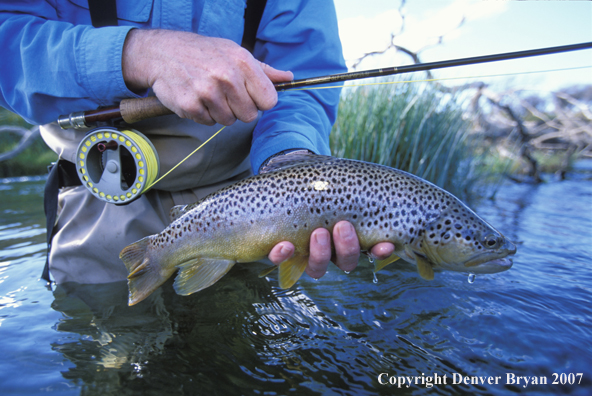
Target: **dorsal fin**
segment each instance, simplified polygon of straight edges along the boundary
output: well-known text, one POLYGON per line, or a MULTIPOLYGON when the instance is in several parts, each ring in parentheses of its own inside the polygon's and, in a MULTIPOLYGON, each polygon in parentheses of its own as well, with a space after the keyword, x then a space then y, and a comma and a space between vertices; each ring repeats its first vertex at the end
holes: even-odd
POLYGON ((260 173, 261 174, 288 168, 298 165, 316 163, 326 163, 332 161, 339 160, 338 158, 310 153, 293 153, 295 154, 282 155, 272 158, 268 164, 261 168, 260 173))
POLYGON ((175 221, 179 218, 186 213, 187 213, 188 209, 188 205, 176 205, 178 206, 173 206, 170 210, 169 215, 171 223, 175 221))

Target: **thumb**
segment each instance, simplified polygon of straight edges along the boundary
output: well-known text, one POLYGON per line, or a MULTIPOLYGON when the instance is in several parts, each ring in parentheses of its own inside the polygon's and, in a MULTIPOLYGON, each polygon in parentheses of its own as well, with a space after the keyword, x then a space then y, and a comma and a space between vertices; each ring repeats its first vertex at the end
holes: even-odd
POLYGON ((276 69, 269 65, 259 61, 259 63, 263 71, 269 79, 273 82, 279 82, 292 81, 294 78, 292 72, 288 71, 284 71, 276 69))

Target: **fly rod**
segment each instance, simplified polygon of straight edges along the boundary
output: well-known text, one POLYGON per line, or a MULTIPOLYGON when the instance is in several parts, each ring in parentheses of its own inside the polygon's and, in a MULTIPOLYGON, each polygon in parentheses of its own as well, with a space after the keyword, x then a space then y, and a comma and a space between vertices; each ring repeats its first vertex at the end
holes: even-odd
MULTIPOLYGON (((289 89, 368 78, 394 75, 398 74, 477 64, 498 61, 516 59, 592 48, 592 42, 583 43, 497 54, 425 63, 353 72, 301 79, 288 82, 274 83, 276 90, 281 91, 289 89)), ((172 114, 174 113, 167 108, 155 97, 134 99, 124 99, 116 106, 81 112, 73 113, 58 117, 58 123, 62 129, 73 128, 77 129, 86 128, 98 122, 121 119, 129 124, 153 117, 172 114)))

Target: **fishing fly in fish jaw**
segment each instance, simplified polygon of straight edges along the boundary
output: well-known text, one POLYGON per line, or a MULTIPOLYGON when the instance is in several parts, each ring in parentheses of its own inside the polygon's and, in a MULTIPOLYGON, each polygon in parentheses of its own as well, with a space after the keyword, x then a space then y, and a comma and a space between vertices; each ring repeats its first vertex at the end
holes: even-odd
MULTIPOLYGON (((237 263, 255 262, 264 258, 277 243, 288 239, 295 247, 294 255, 279 265, 279 283, 282 288, 289 288, 301 277, 308 263, 310 234, 317 228, 327 228, 330 232, 339 221, 347 220, 355 227, 362 250, 366 251, 381 241, 395 244, 395 254, 385 260, 374 260, 374 273, 400 258, 417 265, 419 274, 425 279, 434 279, 434 269, 476 273, 494 273, 509 269, 513 263, 506 257, 516 253, 516 247, 501 234, 450 193, 414 175, 388 167, 360 161, 308 154, 279 157, 266 172, 243 180, 216 192, 194 204, 172 208, 171 223, 162 233, 147 237, 123 249, 120 256, 129 272, 128 280, 130 306, 142 301, 178 270, 174 285, 177 294, 186 295, 202 290, 218 281, 237 263)), ((278 267, 274 266, 259 276, 265 276, 278 267)))

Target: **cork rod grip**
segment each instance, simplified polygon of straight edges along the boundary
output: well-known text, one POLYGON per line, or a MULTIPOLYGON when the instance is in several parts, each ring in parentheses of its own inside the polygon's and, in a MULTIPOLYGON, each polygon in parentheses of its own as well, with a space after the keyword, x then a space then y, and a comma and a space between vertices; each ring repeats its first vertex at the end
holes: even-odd
POLYGON ((173 114, 173 112, 166 107, 154 95, 149 97, 136 99, 125 99, 121 101, 120 108, 121 116, 125 122, 131 124, 146 119, 154 117, 173 114))

